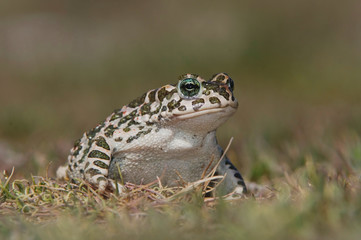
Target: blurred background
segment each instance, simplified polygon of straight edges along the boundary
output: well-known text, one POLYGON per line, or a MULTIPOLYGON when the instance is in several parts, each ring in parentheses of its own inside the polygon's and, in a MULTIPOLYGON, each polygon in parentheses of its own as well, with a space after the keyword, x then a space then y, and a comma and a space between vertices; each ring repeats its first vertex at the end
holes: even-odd
POLYGON ((45 175, 54 176, 56 166, 63 164, 74 141, 84 132, 105 119, 113 111, 150 89, 176 82, 179 75, 186 73, 198 73, 206 79, 219 72, 226 72, 234 79, 236 95, 240 103, 238 112, 218 132, 219 142, 224 148, 231 137, 235 138, 228 155, 248 180, 257 181, 271 178, 288 170, 292 171, 304 163, 307 156, 315 156, 319 162, 335 161, 338 157, 336 148, 361 134, 361 1, 311 1, 307 0, 211 1, 66 1, 2 1, 0 8, 0 169, 10 170, 15 165, 15 176, 45 175))

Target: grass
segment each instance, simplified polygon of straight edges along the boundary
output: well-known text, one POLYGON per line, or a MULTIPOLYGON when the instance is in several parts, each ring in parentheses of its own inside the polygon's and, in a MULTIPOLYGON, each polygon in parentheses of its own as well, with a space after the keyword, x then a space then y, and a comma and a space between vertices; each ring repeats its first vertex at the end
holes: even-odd
POLYGON ((318 161, 317 156, 309 155, 305 156, 305 163, 292 171, 283 171, 282 174, 270 173, 278 176, 260 185, 249 183, 250 192, 242 199, 228 200, 221 197, 204 197, 204 189, 200 183, 195 187, 190 185, 176 188, 167 188, 156 183, 143 186, 127 185, 129 192, 126 196, 119 196, 109 191, 101 195, 85 183, 78 185, 56 181, 50 178, 33 176, 30 180, 20 179, 12 179, 12 173, 1 178, 0 235, 3 239, 116 239, 157 239, 161 238, 184 239, 265 239, 357 239, 360 233, 361 215, 360 172, 361 140, 354 136, 337 150, 339 154, 339 161, 332 164, 318 161))

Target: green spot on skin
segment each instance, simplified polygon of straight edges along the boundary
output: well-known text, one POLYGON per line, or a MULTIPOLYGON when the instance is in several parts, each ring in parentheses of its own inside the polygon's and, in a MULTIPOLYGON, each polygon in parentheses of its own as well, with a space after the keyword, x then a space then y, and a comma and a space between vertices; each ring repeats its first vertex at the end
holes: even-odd
POLYGON ((131 120, 136 116, 137 116, 137 110, 133 110, 132 112, 125 116, 120 119, 118 123, 118 127, 119 127, 123 124, 131 120))
POLYGON ((90 164, 88 161, 85 165, 84 169, 87 169, 90 164))
POLYGON ((73 156, 77 156, 78 155, 82 148, 82 146, 78 146, 75 151, 74 150, 73 156))
POLYGON ((122 108, 118 108, 120 109, 116 109, 113 111, 113 115, 114 114, 120 115, 121 118, 123 115, 122 108))
POLYGON ((127 127, 122 130, 125 132, 129 132, 131 129, 128 127, 127 127))
POLYGON ((146 104, 144 104, 141 108, 140 110, 142 115, 149 114, 150 110, 150 103, 146 104))
POLYGON ((178 92, 177 89, 174 89, 169 92, 168 93, 166 96, 166 99, 169 100, 170 100, 173 95, 173 94, 178 92))
POLYGON ((167 94, 167 92, 165 88, 163 86, 162 88, 158 90, 157 95, 160 102, 162 102, 165 97, 167 94))
POLYGON ((132 142, 135 138, 136 140, 136 136, 132 136, 130 137, 125 141, 128 143, 132 142))
POLYGON ((226 90, 225 88, 219 88, 218 93, 222 96, 227 100, 229 100, 230 95, 229 94, 226 90))
POLYGON ((128 127, 132 125, 139 125, 140 123, 133 120, 129 121, 127 125, 128 127))
POLYGON ((127 122, 128 120, 124 117, 120 119, 118 125, 119 126, 127 122))
POLYGON ((104 137, 100 136, 95 140, 97 146, 101 147, 107 150, 110 150, 110 148, 106 141, 104 137))
POLYGON ((90 149, 91 144, 92 146, 93 140, 91 140, 88 142, 88 146, 84 151, 82 157, 78 162, 79 163, 85 162, 84 161, 90 149))
POLYGON ((89 168, 91 169, 85 170, 87 171, 84 173, 89 174, 92 176, 96 175, 100 175, 102 173, 97 169, 89 168))
POLYGON ((75 151, 74 150, 73 156, 77 156, 82 148, 83 148, 80 143, 81 141, 81 139, 77 139, 79 140, 75 141, 73 149, 74 147, 75 151))
POLYGON ((153 91, 149 92, 148 96, 150 104, 151 103, 155 102, 155 100, 156 90, 151 90, 153 91))
POLYGON ((193 109, 196 111, 200 109, 203 105, 205 101, 203 100, 205 99, 200 98, 198 99, 197 99, 193 101, 192 102, 193 109))
POLYGON ((203 98, 198 98, 200 99, 197 99, 193 101, 192 100, 192 105, 195 105, 200 103, 204 103, 205 102, 203 98))
POLYGON ((110 158, 107 154, 102 152, 98 150, 94 150, 90 152, 88 156, 88 158, 97 158, 106 160, 110 160, 110 158))
POLYGON ((101 129, 104 125, 105 124, 100 124, 102 125, 99 125, 96 127, 90 130, 86 133, 88 139, 90 140, 94 138, 95 136, 101 129))
POLYGON ((210 97, 209 100, 212 104, 220 104, 220 100, 216 97, 210 97))
POLYGON ((119 142, 120 142, 124 139, 120 137, 116 138, 115 137, 114 141, 119 142))
POLYGON ((145 135, 151 132, 152 130, 153 129, 149 129, 145 131, 144 130, 144 135, 145 135))
POLYGON ((156 110, 150 113, 150 115, 153 115, 159 113, 159 112, 161 109, 161 105, 159 105, 156 110))
POLYGON ((131 118, 130 119, 138 115, 137 113, 137 109, 135 110, 134 110, 130 113, 129 114, 127 117, 131 118))
POLYGON ((152 130, 153 129, 149 129, 145 131, 140 131, 134 136, 129 137, 126 142, 129 143, 136 139, 138 139, 138 138, 147 134, 151 132, 152 130))
POLYGON ((107 179, 105 177, 101 176, 99 177, 98 177, 96 181, 99 183, 99 182, 103 181, 107 181, 107 179))
POLYGON ((110 136, 111 138, 114 132, 117 128, 112 125, 110 125, 103 131, 105 132, 104 135, 109 138, 110 136))
POLYGON ((181 111, 185 111, 186 109, 187 108, 183 105, 179 107, 178 110, 181 111))
POLYGON ((75 141, 74 144, 74 148, 81 146, 80 145, 81 139, 79 139, 75 141))
POLYGON ((179 107, 180 105, 180 101, 182 100, 177 101, 173 100, 171 101, 167 104, 168 108, 169 113, 170 112, 174 109, 179 107))
POLYGON ((225 78, 225 76, 223 75, 219 75, 218 77, 217 75, 216 81, 218 82, 222 82, 225 78))
POLYGON ((105 163, 99 160, 97 160, 93 162, 93 164, 99 167, 104 169, 108 169, 108 165, 105 163))
POLYGON ((173 100, 171 101, 167 104, 168 110, 168 111, 172 111, 174 108, 174 106, 176 102, 177 101, 173 100))
POLYGON ((217 92, 219 88, 219 84, 218 83, 210 82, 203 82, 202 84, 204 88, 205 89, 207 89, 204 91, 210 91, 208 92, 214 91, 212 92, 217 92))
POLYGON ((113 121, 121 117, 119 114, 113 114, 110 120, 111 121, 113 121))
POLYGON ((145 93, 140 97, 139 97, 128 104, 128 107, 135 108, 144 103, 146 95, 146 93, 145 93))

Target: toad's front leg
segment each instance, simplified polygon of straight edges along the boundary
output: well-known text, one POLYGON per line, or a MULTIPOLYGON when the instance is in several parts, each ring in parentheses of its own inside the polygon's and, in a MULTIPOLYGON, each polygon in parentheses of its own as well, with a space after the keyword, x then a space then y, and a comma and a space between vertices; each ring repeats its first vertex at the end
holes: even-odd
POLYGON ((217 176, 218 175, 225 175, 225 178, 221 185, 221 189, 222 188, 227 192, 225 193, 230 193, 232 192, 240 196, 247 192, 247 189, 244 181, 243 178, 240 173, 237 169, 225 155, 224 157, 221 161, 216 171, 217 176))

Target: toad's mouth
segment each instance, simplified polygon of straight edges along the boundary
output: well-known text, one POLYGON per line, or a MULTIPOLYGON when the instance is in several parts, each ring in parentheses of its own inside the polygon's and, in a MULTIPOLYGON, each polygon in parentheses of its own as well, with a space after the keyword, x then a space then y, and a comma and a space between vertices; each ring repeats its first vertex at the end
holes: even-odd
POLYGON ((204 115, 210 114, 219 113, 223 112, 222 115, 230 115, 234 113, 236 111, 237 107, 235 107, 228 105, 229 106, 214 108, 203 109, 201 110, 195 111, 188 113, 178 114, 174 114, 173 117, 177 119, 188 119, 204 115))

